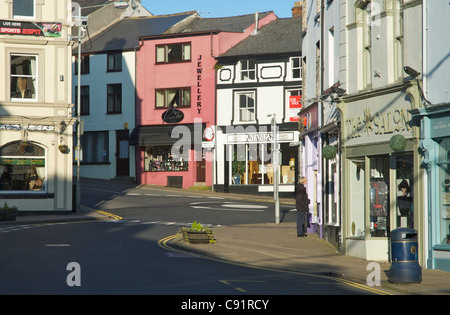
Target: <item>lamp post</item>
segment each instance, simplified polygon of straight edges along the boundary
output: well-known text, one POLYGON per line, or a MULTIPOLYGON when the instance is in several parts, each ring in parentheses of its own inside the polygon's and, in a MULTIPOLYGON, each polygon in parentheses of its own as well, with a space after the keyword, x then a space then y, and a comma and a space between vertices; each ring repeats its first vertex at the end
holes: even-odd
POLYGON ((280 214, 279 191, 279 156, 278 137, 278 133, 276 119, 276 113, 267 116, 272 118, 271 124, 273 135, 273 150, 272 148, 273 156, 272 160, 273 164, 273 175, 274 173, 273 180, 274 190, 275 212, 275 223, 278 224, 280 223, 280 214))

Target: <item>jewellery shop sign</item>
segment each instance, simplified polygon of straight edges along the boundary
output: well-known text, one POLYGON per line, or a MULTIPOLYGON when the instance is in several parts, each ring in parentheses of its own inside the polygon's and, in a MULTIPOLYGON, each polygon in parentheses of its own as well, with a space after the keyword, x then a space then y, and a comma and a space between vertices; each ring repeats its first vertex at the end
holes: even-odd
POLYGON ((31 36, 54 37, 61 37, 62 25, 61 23, 48 23, 38 22, 40 23, 30 22, 10 21, 0 20, 0 35, 6 34, 9 35, 24 35, 31 36))

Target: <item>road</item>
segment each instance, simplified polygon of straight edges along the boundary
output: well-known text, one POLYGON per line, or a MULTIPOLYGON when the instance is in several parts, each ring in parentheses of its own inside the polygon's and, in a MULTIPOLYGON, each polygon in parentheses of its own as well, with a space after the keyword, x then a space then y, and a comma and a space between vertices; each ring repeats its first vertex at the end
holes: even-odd
MULTIPOLYGON (((252 268, 209 260, 168 250, 158 244, 159 240, 176 233, 179 226, 195 220, 212 225, 265 222, 273 220, 273 205, 268 204, 190 195, 186 190, 176 194, 159 190, 118 186, 84 183, 82 202, 100 208, 104 208, 124 218, 119 221, 49 224, 17 227, 9 230, 5 226, 0 231, 0 249, 2 253, 0 260, 0 294, 54 294, 61 295, 88 294, 178 295, 185 296, 236 296, 327 294, 352 295, 370 293, 350 286, 314 275, 298 274, 252 268), (235 205, 239 203, 247 206, 240 212, 235 205)), ((293 213, 285 212, 285 220, 292 220, 296 217, 293 213)), ((176 308, 186 301, 178 297, 176 308)))

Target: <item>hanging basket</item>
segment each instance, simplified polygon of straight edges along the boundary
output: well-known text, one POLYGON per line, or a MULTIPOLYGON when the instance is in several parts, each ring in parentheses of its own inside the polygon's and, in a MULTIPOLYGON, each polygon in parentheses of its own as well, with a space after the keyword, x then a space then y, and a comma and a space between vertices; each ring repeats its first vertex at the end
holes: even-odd
POLYGON ((59 147, 60 152, 64 154, 66 154, 70 151, 69 150, 68 146, 64 144, 60 144, 59 147))
POLYGON ((407 142, 406 138, 404 136, 400 135, 396 135, 392 136, 389 142, 389 144, 392 150, 397 152, 402 151, 405 149, 407 142))
POLYGON ((322 156, 326 159, 334 159, 336 157, 337 151, 336 147, 330 145, 326 145, 325 147, 324 145, 322 152, 322 156))

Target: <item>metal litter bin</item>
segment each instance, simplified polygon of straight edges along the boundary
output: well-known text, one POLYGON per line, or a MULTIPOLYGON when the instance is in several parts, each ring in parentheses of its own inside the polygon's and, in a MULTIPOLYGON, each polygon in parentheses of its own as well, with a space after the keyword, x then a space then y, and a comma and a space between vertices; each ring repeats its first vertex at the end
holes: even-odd
POLYGON ((391 265, 388 276, 390 282, 395 283, 420 283, 422 280, 422 271, 418 261, 418 244, 417 231, 409 228, 399 228, 391 232, 391 265))

